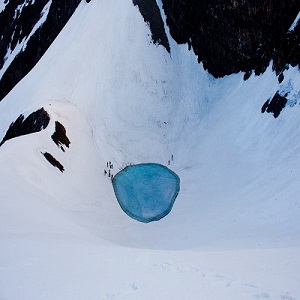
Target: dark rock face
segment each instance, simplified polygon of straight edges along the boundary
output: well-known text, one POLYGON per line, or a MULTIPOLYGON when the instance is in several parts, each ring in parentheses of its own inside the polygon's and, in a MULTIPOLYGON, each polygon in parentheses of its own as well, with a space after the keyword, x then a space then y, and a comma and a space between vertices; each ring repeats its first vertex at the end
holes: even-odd
POLYGON ((164 46, 166 50, 170 53, 170 47, 168 39, 165 30, 163 21, 160 12, 160 10, 156 2, 156 0, 133 0, 133 4, 138 7, 143 17, 145 22, 148 23, 151 31, 152 37, 154 44, 158 44, 164 46))
MULTIPOLYGON (((300 65, 300 21, 297 25, 293 31, 288 31, 280 43, 279 47, 274 50, 274 66, 276 70, 277 74, 281 74, 287 68, 287 64, 294 66, 300 65)), ((279 82, 282 82, 283 77, 279 78, 279 82)), ((299 6, 298 9, 299 11, 299 6)))
MULTIPOLYGON (((0 101, 4 98, 21 79, 32 69, 49 47, 67 22, 81 1, 79 0, 52 0, 52 2, 46 21, 36 30, 27 43, 26 48, 17 55, 4 74, 0 81, 0 101)), ((17 44, 30 34, 33 28, 41 18, 43 8, 50 0, 29 1, 27 0, 10 0, 0 15, 0 24, 3 24, 0 28, 0 68, 2 68, 4 61, 4 57, 9 49, 13 50, 17 44)))
POLYGON ((201 1, 195 0, 162 0, 165 13, 172 37, 179 43, 188 43, 198 57, 199 62, 203 62, 204 67, 215 77, 220 77, 241 71, 246 72, 245 79, 251 75, 252 69, 257 74, 263 73, 273 58, 274 68, 279 75, 287 64, 300 65, 299 52, 299 24, 293 32, 288 32, 300 9, 300 2, 296 0, 285 1, 271 0, 205 0, 201 1))
POLYGON ((21 10, 18 6, 23 4, 24 1, 10 1, 7 5, 5 9, 0 15, 0 24, 6 24, 1 30, 2 39, 0 41, 0 68, 2 68, 7 48, 14 49, 19 41, 28 36, 36 23, 39 21, 40 17, 43 7, 47 4, 48 0, 41 0, 34 4, 36 5, 31 5, 31 3, 27 3, 29 4, 24 6, 21 10))
POLYGON ((55 131, 51 137, 52 139, 59 148, 64 152, 65 152, 63 145, 64 145, 69 148, 70 142, 66 134, 66 130, 62 124, 57 121, 55 123, 55 131))
POLYGON ((32 113, 24 120, 24 116, 21 114, 15 122, 12 122, 3 139, 0 144, 0 146, 4 144, 4 142, 10 139, 20 136, 36 132, 38 132, 44 129, 48 126, 50 119, 50 118, 47 112, 42 108, 32 113))
POLYGON ((50 153, 46 152, 41 154, 45 155, 44 156, 49 162, 49 163, 55 167, 57 167, 63 174, 64 169, 65 170, 62 164, 51 155, 50 153))
POLYGON ((261 112, 264 113, 264 112, 271 113, 273 114, 274 118, 277 118, 280 114, 283 109, 286 105, 287 104, 287 100, 286 96, 288 95, 282 96, 278 93, 280 92, 276 92, 276 93, 271 100, 269 99, 266 101, 262 107, 261 112))

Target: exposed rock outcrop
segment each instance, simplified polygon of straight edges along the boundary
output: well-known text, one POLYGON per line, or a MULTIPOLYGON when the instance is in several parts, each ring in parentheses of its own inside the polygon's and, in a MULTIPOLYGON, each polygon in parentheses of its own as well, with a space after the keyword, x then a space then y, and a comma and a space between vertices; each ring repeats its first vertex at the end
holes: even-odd
POLYGON ((158 44, 164 46, 166 50, 170 53, 170 47, 168 39, 165 31, 164 24, 160 11, 160 10, 156 2, 156 0, 133 0, 133 4, 138 7, 143 17, 145 22, 149 24, 149 26, 154 44, 158 44))
POLYGON ((272 99, 268 99, 264 104, 262 107, 261 112, 264 113, 264 112, 271 113, 273 114, 274 118, 277 118, 280 114, 283 109, 286 105, 287 104, 287 100, 286 96, 288 95, 282 96, 278 93, 280 92, 276 92, 272 99))
POLYGON ((9 1, 0 15, 0 23, 6 26, 1 26, 0 33, 0 68, 2 68, 6 54, 9 49, 14 50, 17 45, 32 32, 33 27, 39 23, 43 13, 43 9, 48 2, 50 6, 48 14, 46 19, 34 33, 27 42, 25 49, 22 49, 12 62, 0 80, 0 102, 12 89, 34 66, 40 59, 65 25, 77 7, 81 0, 67 0, 69 1, 53 0, 50 4, 48 0, 31 1, 25 0, 20 0, 16 1, 9 1))
POLYGON ((43 107, 35 112, 31 113, 26 119, 24 119, 24 115, 20 115, 15 122, 12 122, 10 126, 0 144, 0 146, 4 144, 4 142, 10 139, 20 136, 32 133, 38 132, 44 129, 48 126, 50 120, 50 116, 48 114, 44 109, 43 107))
POLYGON ((46 152, 44 153, 42 153, 46 159, 47 159, 49 163, 55 167, 56 167, 63 173, 65 169, 64 169, 63 165, 50 154, 51 153, 46 152))
POLYGON ((199 62, 203 62, 204 67, 214 76, 219 77, 241 71, 247 72, 246 78, 250 76, 253 69, 257 75, 264 72, 272 59, 274 60, 274 68, 279 75, 287 64, 299 65, 299 23, 292 33, 288 30, 299 12, 300 4, 298 0, 283 1, 271 0, 205 0, 201 1, 195 0, 162 0, 165 13, 172 37, 179 43, 188 43, 198 57, 199 62))
POLYGON ((70 141, 66 134, 66 130, 62 124, 57 121, 55 123, 55 131, 51 137, 52 139, 59 148, 64 152, 65 152, 63 145, 64 145, 69 148, 70 142, 70 141))

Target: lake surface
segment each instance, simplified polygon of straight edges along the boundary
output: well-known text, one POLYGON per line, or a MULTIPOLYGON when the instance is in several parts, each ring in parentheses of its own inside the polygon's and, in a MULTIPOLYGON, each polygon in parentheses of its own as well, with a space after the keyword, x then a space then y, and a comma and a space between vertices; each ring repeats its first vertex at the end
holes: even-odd
POLYGON ((175 173, 163 165, 153 163, 141 164, 128 166, 114 176, 113 186, 118 202, 125 213, 134 219, 146 223, 159 220, 167 215, 171 210, 180 189, 180 179, 175 173))

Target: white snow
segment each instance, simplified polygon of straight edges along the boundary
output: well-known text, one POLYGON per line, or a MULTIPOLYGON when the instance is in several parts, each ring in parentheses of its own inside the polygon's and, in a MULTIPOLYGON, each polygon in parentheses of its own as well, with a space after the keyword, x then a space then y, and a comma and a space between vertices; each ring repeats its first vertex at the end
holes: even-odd
POLYGON ((0 14, 3 10, 4 12, 4 10, 6 6, 9 2, 9 0, 0 0, 0 14))
POLYGON ((217 299, 300 299, 300 202, 300 147, 299 106, 287 106, 276 120, 271 114, 261 114, 261 107, 280 87, 292 85, 292 90, 299 91, 300 83, 299 71, 294 67, 285 72, 285 78, 281 86, 270 67, 262 76, 252 76, 245 82, 241 73, 216 80, 204 71, 186 45, 179 46, 171 39, 171 56, 160 46, 153 45, 149 39, 149 30, 138 10, 130 0, 101 0, 81 3, 69 22, 34 69, 0 103, 0 141, 11 123, 22 113, 26 115, 44 106, 51 117, 50 125, 43 131, 7 141, 0 149, 0 299, 217 299), (154 162, 166 165, 173 153, 174 157, 170 167, 180 176, 181 190, 170 214, 159 221, 146 224, 130 219, 118 205, 110 180, 102 174, 107 161, 112 161, 117 170, 130 163, 154 162), (51 140, 56 120, 65 126, 71 143, 64 153, 51 140), (50 152, 66 168, 63 174, 47 162, 41 152, 50 152))
POLYGON ((300 18, 300 12, 298 12, 298 14, 296 18, 289 29, 289 32, 294 31, 295 27, 296 27, 298 22, 300 18))

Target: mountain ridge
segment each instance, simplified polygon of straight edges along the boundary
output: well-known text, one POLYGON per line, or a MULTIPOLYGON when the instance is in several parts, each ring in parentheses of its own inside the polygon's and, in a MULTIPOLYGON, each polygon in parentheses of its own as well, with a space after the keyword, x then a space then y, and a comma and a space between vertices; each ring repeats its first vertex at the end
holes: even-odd
MULTIPOLYGON (((200 63, 216 78, 243 71, 247 80, 253 71, 257 75, 264 72, 272 59, 279 81, 283 80, 284 72, 289 65, 299 67, 300 61, 299 35, 300 29, 300 22, 296 23, 292 31, 288 30, 296 18, 300 8, 299 3, 295 0, 289 3, 272 1, 268 0, 252 2, 232 0, 222 1, 202 1, 182 0, 174 2, 173 0, 162 0, 162 6, 167 19, 165 25, 169 26, 170 33, 177 43, 186 43, 197 56, 200 63)), ((3 28, 1 33, 0 48, 1 67, 7 58, 9 46, 12 51, 28 32, 28 18, 32 23, 31 28, 33 27, 44 4, 50 3, 49 15, 45 21, 29 39, 27 47, 21 51, 8 67, 0 80, 0 99, 3 99, 8 92, 31 70, 48 48, 79 5, 80 0, 73 0, 67 3, 55 0, 39 2, 38 6, 27 0, 23 0, 18 7, 15 2, 9 2, 0 14, 0 21, 10 25, 3 28)), ((156 0, 149 1, 133 0, 133 5, 138 5, 143 17, 150 27, 153 43, 160 43, 170 52, 168 40, 165 34, 161 17, 158 9, 156 0), (146 13, 155 11, 155 18, 153 13, 146 13)))

